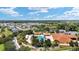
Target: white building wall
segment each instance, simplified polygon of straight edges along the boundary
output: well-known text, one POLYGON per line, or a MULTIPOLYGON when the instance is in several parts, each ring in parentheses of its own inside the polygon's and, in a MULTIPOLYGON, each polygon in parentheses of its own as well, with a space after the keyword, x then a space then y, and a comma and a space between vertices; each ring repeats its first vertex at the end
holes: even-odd
POLYGON ((54 41, 53 36, 51 35, 47 36, 45 36, 46 40, 49 39, 52 41, 54 41))

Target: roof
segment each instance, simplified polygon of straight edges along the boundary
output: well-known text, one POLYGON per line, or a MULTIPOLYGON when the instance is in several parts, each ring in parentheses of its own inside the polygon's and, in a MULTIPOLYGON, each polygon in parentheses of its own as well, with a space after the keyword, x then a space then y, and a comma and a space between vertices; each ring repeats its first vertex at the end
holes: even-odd
POLYGON ((74 35, 79 34, 79 32, 73 31, 69 31, 64 33, 74 35))
POLYGON ((34 35, 38 35, 42 34, 42 32, 34 32, 34 35))
POLYGON ((40 32, 36 32, 33 34, 38 35, 42 35, 40 34, 49 35, 51 34, 47 32, 44 33, 40 32))
POLYGON ((52 35, 55 41, 56 40, 57 40, 61 43, 69 43, 72 39, 73 38, 78 38, 74 35, 70 35, 62 33, 56 33, 52 34, 52 35))
POLYGON ((45 33, 43 34, 47 36, 51 34, 47 32, 45 32, 45 33))

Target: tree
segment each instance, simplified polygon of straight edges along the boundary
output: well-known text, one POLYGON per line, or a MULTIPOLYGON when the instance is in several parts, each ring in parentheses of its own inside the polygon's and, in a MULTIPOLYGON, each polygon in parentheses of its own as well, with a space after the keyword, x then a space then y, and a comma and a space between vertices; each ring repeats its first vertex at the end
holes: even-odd
POLYGON ((39 45, 39 41, 38 38, 37 40, 35 36, 32 40, 32 45, 34 46, 38 46, 39 45))
POLYGON ((0 33, 0 44, 4 43, 6 40, 5 39, 5 35, 2 33, 0 33))
POLYGON ((21 46, 22 41, 24 44, 26 41, 25 37, 26 33, 24 32, 22 32, 18 34, 17 37, 18 42, 21 46))
POLYGON ((70 23, 67 23, 68 28, 69 26, 69 31, 76 31, 77 27, 77 23, 72 22, 68 22, 70 23))
POLYGON ((48 48, 52 46, 50 39, 47 39, 47 41, 46 39, 44 43, 45 51, 48 50, 50 49, 48 48))
POLYGON ((58 28, 59 29, 65 29, 65 24, 61 23, 57 24, 59 25, 58 28))
POLYGON ((5 49, 7 51, 15 51, 16 49, 16 48, 13 42, 12 41, 8 41, 4 43, 5 49))
POLYGON ((77 48, 78 46, 78 42, 76 42, 78 41, 74 42, 74 44, 77 48))
POLYGON ((14 36, 10 35, 7 37, 3 34, 1 34, 0 40, 0 44, 1 44, 13 39, 13 37, 14 36))
POLYGON ((13 35, 14 36, 16 37, 19 33, 18 32, 14 32, 13 35))
POLYGON ((44 30, 49 32, 50 30, 50 28, 49 27, 45 27, 44 30))
POLYGON ((69 43, 70 46, 73 47, 74 47, 74 42, 71 40, 69 43))
POLYGON ((59 46, 59 41, 58 40, 54 40, 52 44, 52 48, 53 47, 59 46))
POLYGON ((76 29, 79 33, 79 27, 78 27, 76 29))
POLYGON ((33 31, 32 30, 28 30, 27 29, 26 34, 33 34, 33 31))
POLYGON ((45 40, 45 46, 47 47, 51 47, 51 43, 50 39, 46 39, 48 40, 45 40))
POLYGON ((5 43, 5 39, 1 38, 0 39, 0 44, 1 44, 5 43))

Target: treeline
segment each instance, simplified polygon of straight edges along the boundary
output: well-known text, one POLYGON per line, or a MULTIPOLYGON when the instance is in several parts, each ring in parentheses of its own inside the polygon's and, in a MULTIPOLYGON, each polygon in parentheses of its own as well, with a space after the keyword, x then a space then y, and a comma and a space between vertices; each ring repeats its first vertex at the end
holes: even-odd
POLYGON ((35 27, 34 30, 36 31, 40 31, 47 32, 45 31, 52 32, 57 32, 61 29, 68 31, 78 31, 79 33, 79 23, 73 22, 64 22, 66 23, 58 22, 53 22, 49 23, 45 23, 38 26, 38 25, 33 26, 35 27))

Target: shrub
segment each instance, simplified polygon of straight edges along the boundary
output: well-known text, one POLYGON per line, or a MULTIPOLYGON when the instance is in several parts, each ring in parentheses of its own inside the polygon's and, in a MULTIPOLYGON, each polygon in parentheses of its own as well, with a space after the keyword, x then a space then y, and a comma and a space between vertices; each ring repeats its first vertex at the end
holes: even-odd
POLYGON ((70 41, 69 44, 71 47, 74 47, 74 42, 72 41, 70 41))
POLYGON ((54 40, 52 44, 52 48, 53 47, 59 46, 59 41, 55 40, 54 40))

